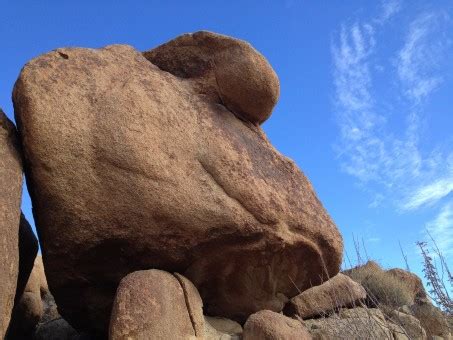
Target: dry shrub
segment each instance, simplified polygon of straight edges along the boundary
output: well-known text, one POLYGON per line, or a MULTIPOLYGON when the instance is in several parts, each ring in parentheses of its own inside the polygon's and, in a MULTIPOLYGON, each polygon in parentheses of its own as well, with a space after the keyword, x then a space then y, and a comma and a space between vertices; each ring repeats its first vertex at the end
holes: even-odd
POLYGON ((382 308, 388 307, 395 308, 412 304, 413 300, 412 294, 408 286, 402 281, 398 279, 393 275, 383 270, 376 262, 368 261, 365 265, 356 267, 344 272, 344 273, 363 286, 367 292, 368 298, 367 304, 373 306, 378 306, 382 308))

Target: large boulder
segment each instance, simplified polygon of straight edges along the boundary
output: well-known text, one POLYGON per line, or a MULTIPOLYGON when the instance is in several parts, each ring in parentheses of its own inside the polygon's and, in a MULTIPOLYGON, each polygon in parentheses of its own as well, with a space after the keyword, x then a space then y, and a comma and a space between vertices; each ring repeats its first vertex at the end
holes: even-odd
POLYGON ((109 333, 109 340, 146 339, 167 340, 165 339, 204 339, 205 330, 201 299, 196 289, 191 282, 181 275, 173 274, 159 270, 147 270, 132 273, 128 275, 120 282, 113 307, 109 333))
POLYGON ((296 320, 275 312, 267 310, 262 310, 250 316, 244 325, 243 340, 283 340, 281 339, 290 340, 311 340, 312 338, 310 334, 305 327, 300 321, 296 320))
POLYGON ((367 295, 365 289, 358 283, 354 281, 346 275, 339 273, 334 277, 320 285, 311 288, 294 297, 290 301, 285 307, 285 314, 292 316, 297 316, 303 319, 328 314, 343 307, 353 307, 358 306, 366 299, 367 295))
POLYGON ((294 163, 276 151, 258 126, 240 119, 223 105, 200 93, 191 80, 163 71, 130 46, 114 45, 99 49, 69 48, 59 49, 32 60, 23 69, 15 86, 13 96, 16 117, 21 134, 37 227, 39 232, 48 283, 63 317, 76 328, 106 331, 112 304, 119 281, 130 272, 152 268, 182 273, 194 283, 202 296, 207 314, 243 321, 251 314, 262 309, 281 311, 288 299, 338 272, 342 256, 342 239, 336 227, 318 199, 310 183, 294 163))
POLYGON ((239 117, 255 124, 261 124, 270 116, 279 96, 279 81, 277 75, 264 57, 247 42, 211 32, 202 31, 192 34, 184 34, 171 41, 149 51, 143 52, 146 58, 163 70, 182 78, 191 80, 195 89, 202 95, 210 96, 213 101, 225 105, 228 109, 239 117))
POLYGON ((18 247, 19 239, 20 209, 22 189, 22 164, 16 130, 13 124, 0 109, 0 339, 4 338, 10 320, 15 298, 19 267, 19 251, 18 247))

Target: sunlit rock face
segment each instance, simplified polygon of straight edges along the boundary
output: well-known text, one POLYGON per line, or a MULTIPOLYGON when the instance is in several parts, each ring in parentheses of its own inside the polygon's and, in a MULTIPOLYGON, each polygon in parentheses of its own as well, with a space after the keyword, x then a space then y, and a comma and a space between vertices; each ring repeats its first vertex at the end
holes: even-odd
POLYGON ((175 39, 171 53, 164 45, 143 55, 130 46, 114 45, 100 49, 74 48, 58 49, 30 61, 21 72, 14 89, 14 104, 26 162, 26 173, 35 214, 49 286, 63 317, 76 327, 106 334, 112 304, 118 283, 130 272, 152 268, 181 273, 195 284, 203 300, 205 313, 243 321, 251 314, 262 309, 281 311, 287 300, 303 290, 338 272, 342 253, 342 238, 317 197, 310 183, 296 165, 274 149, 259 126, 269 115, 278 97, 278 80, 269 64, 258 52, 242 41, 210 33, 203 32, 175 39), (192 54, 189 46, 184 48, 189 57, 176 60, 176 70, 186 69, 193 56, 210 61, 212 57, 220 71, 209 66, 198 74, 182 74, 158 61, 179 53, 180 42, 197 38, 222 47, 211 51, 195 43, 192 54), (234 90, 250 89, 247 100, 234 90), (221 80, 218 89, 211 81, 214 74, 221 80), (242 70, 253 78, 234 73, 242 70))

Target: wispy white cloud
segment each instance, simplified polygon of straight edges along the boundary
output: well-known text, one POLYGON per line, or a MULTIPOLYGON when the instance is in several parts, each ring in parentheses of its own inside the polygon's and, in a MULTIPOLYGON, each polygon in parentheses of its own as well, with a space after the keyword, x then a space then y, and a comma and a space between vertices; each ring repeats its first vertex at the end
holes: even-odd
POLYGON ((437 245, 445 257, 453 254, 453 201, 450 201, 443 206, 440 211, 438 215, 431 221, 426 224, 427 229, 434 239, 436 241, 437 245))
POLYGON ((419 187, 415 191, 403 205, 402 208, 406 210, 413 210, 418 208, 424 205, 429 205, 434 203, 445 197, 450 193, 453 192, 453 178, 443 178, 435 180, 435 181, 424 186, 419 187))
POLYGON ((445 45, 442 39, 436 39, 435 34, 442 34, 439 27, 443 21, 440 14, 432 13, 424 13, 411 23, 405 44, 399 53, 398 68, 398 74, 400 78, 407 96, 417 104, 432 93, 442 82, 442 77, 438 74, 433 74, 433 71, 438 63, 445 45))
POLYGON ((385 192, 391 193, 392 198, 397 197, 397 206, 403 210, 415 209, 428 204, 433 204, 447 195, 453 186, 453 166, 448 166, 447 161, 449 155, 436 150, 427 150, 421 147, 421 121, 424 116, 424 103, 442 83, 440 65, 445 56, 447 42, 444 22, 448 19, 443 13, 422 13, 410 23, 402 45, 397 54, 390 57, 385 62, 391 66, 386 68, 389 83, 398 84, 394 98, 404 98, 401 110, 395 115, 404 121, 404 129, 393 130, 388 121, 395 118, 383 111, 375 81, 376 74, 382 67, 378 29, 382 29, 385 22, 401 10, 401 1, 384 1, 381 13, 374 19, 366 21, 357 21, 350 25, 342 25, 338 38, 332 42, 332 57, 334 69, 335 99, 338 125, 340 130, 340 140, 336 146, 342 169, 347 173, 357 178, 363 185, 372 182, 381 188, 373 194, 376 199, 369 206, 376 207, 385 200, 385 192))
POLYGON ((398 0, 389 0, 387 1, 383 1, 381 4, 382 7, 380 16, 374 21, 378 23, 378 24, 382 24, 400 11, 402 7, 402 1, 398 0))

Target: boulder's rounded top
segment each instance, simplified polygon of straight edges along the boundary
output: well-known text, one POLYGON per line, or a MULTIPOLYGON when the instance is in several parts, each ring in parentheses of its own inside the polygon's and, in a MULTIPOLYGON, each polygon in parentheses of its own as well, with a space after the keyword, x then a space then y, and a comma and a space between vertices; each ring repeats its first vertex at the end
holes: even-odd
POLYGON ((146 58, 163 70, 182 78, 195 78, 200 86, 200 92, 211 95, 216 100, 225 105, 228 109, 241 118, 259 125, 269 118, 278 99, 280 90, 278 77, 266 59, 247 42, 227 36, 206 31, 201 31, 194 33, 184 34, 172 40, 149 51, 143 52, 146 58))

